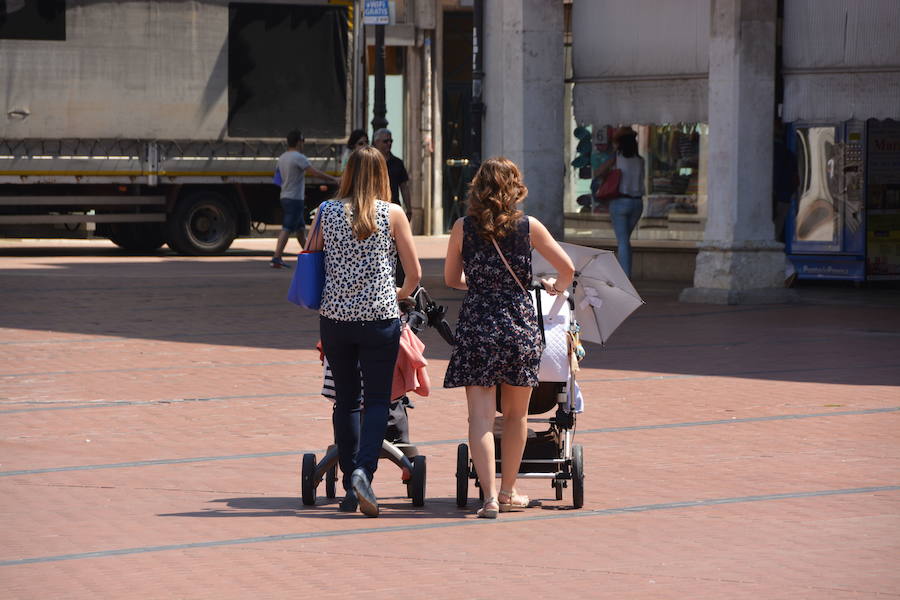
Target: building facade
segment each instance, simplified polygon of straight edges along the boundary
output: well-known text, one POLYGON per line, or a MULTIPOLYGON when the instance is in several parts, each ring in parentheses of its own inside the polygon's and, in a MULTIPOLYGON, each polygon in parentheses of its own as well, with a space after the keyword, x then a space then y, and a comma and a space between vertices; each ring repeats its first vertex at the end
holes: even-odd
MULTIPOLYGON (((796 271, 800 278, 873 279, 900 276, 896 239, 900 238, 895 210, 900 168, 895 150, 900 101, 900 43, 890 27, 900 19, 900 4, 886 0, 753 0, 687 0, 663 3, 648 0, 629 2, 574 0, 572 7, 574 122, 602 130, 609 124, 631 124, 638 130, 647 169, 644 215, 635 234, 639 276, 694 281, 682 299, 723 302, 777 299, 786 272, 796 271), (792 193, 783 194, 784 180, 792 181, 792 193)), ((599 245, 611 245, 612 231, 602 210, 585 209, 571 200, 586 187, 571 173, 567 202, 567 237, 599 245)))
POLYGON ((477 154, 472 146, 472 60, 474 0, 396 0, 386 39, 395 57, 394 72, 403 75, 402 115, 388 113, 388 121, 403 120, 404 157, 412 179, 415 232, 440 235, 464 210, 465 185, 472 174, 472 156, 507 155, 522 166, 530 192, 525 210, 545 221, 552 231, 572 242, 615 248, 613 230, 602 205, 584 205, 591 175, 570 165, 580 155, 572 131, 580 125, 591 133, 592 160, 611 151, 608 137, 612 127, 629 124, 639 132, 640 153, 646 160, 644 212, 633 237, 635 278, 666 279, 694 284, 683 294, 686 300, 738 302, 784 299, 784 276, 793 267, 801 278, 874 279, 899 275, 898 125, 900 117, 900 39, 891 27, 900 20, 900 6, 892 0, 508 0, 483 0, 483 138, 477 154), (794 189, 786 196, 778 189, 787 179, 794 189), (789 173, 785 173, 784 148, 789 152, 789 173))

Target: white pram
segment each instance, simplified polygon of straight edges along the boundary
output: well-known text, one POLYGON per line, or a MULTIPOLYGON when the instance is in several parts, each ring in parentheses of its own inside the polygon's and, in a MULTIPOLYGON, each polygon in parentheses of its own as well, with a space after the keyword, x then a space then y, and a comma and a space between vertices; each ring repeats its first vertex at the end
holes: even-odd
MULTIPOLYGON (((518 477, 525 479, 550 479, 557 500, 563 499, 563 490, 571 483, 574 508, 582 508, 584 501, 584 470, 582 445, 573 444, 577 414, 584 405, 572 372, 577 369, 577 353, 581 352, 573 303, 569 295, 552 297, 537 286, 532 293, 539 314, 539 324, 545 336, 545 350, 539 373, 539 385, 533 390, 528 411, 528 415, 544 415, 553 411, 551 415, 527 419, 529 424, 546 424, 548 429, 537 432, 529 428, 518 477)), ((465 507, 468 501, 469 480, 473 478, 483 501, 484 495, 469 453, 468 444, 458 445, 456 478, 457 484, 456 496, 457 506, 465 507)), ((501 426, 495 422, 494 432, 496 465, 496 476, 501 477, 501 426)), ((497 391, 497 411, 502 413, 499 385, 497 391)))

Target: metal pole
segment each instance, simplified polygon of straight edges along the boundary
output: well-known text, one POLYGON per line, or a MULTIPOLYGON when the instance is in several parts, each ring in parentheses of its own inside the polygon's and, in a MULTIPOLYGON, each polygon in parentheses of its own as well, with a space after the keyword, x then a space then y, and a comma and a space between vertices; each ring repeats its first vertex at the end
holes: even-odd
POLYGON ((483 81, 484 77, 483 64, 483 27, 484 21, 483 0, 474 0, 473 11, 473 59, 471 112, 472 116, 472 143, 473 147, 472 160, 476 168, 481 165, 482 153, 482 124, 484 111, 483 96, 483 81))
POLYGON ((375 25, 375 86, 374 95, 373 118, 372 122, 373 132, 379 129, 387 127, 388 123, 386 119, 385 74, 385 25, 375 25))

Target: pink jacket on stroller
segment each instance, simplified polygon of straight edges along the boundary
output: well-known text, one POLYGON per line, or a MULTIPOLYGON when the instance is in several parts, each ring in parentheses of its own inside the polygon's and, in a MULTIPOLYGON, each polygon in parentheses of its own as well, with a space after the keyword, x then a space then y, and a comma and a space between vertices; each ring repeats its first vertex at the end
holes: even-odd
MULTIPOLYGON (((413 392, 424 397, 430 395, 430 380, 426 370, 427 362, 423 354, 425 345, 407 326, 401 328, 400 344, 392 382, 391 398, 396 399, 402 397, 408 392, 413 392)), ((325 375, 326 381, 332 377, 323 353, 321 341, 315 345, 320 354, 320 359, 325 365, 325 375)), ((333 389, 326 385, 322 394, 334 401, 333 389)))

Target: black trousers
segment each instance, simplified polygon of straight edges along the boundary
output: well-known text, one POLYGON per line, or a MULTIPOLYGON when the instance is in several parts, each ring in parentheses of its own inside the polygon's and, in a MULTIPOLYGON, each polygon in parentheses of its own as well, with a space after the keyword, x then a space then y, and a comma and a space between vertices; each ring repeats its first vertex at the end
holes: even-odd
POLYGON ((336 397, 333 415, 334 436, 338 449, 340 466, 343 473, 343 485, 346 490, 350 490, 350 475, 355 468, 363 468, 371 480, 376 470, 387 425, 394 369, 399 349, 400 329, 399 319, 372 321, 339 321, 320 316, 320 334, 324 353, 328 360, 334 379, 336 397), (360 401, 360 373, 365 382, 362 401, 360 401), (365 418, 360 418, 364 402, 365 418))

